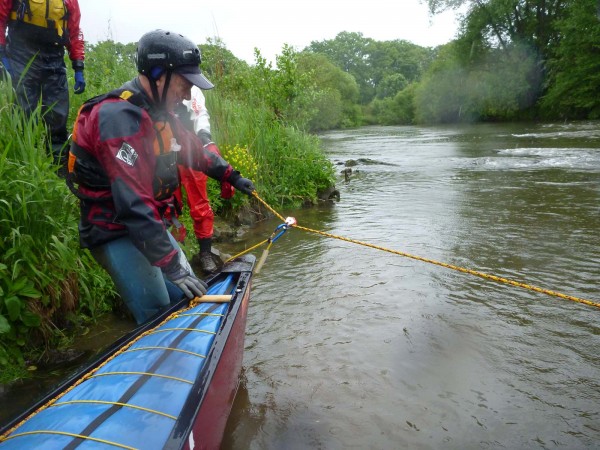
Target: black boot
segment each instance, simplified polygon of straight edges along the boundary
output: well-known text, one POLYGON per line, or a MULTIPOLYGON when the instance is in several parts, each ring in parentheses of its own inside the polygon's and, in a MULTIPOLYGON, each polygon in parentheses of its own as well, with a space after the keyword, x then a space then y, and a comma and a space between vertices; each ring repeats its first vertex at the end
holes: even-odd
POLYGON ((210 274, 216 272, 218 268, 215 262, 211 249, 212 244, 210 238, 203 239, 197 239, 200 246, 200 250, 197 256, 197 260, 201 270, 206 274, 210 274))

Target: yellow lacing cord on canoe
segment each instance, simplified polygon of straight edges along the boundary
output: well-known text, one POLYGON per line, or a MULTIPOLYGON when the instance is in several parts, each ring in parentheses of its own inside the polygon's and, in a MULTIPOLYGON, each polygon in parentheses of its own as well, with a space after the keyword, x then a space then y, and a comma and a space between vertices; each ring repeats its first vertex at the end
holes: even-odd
MULTIPOLYGON (((32 417, 55 404, 57 400, 65 395, 77 386, 92 377, 104 366, 117 356, 126 351, 137 342, 144 337, 149 335, 157 331, 157 329, 169 321, 192 309, 197 305, 190 302, 189 306, 184 309, 174 312, 153 328, 148 330, 117 351, 101 364, 89 372, 85 374, 72 385, 59 395, 51 399, 0 436, 0 443, 8 439, 21 435, 41 433, 61 434, 90 440, 101 441, 94 438, 64 432, 48 431, 43 430, 37 431, 33 431, 12 436, 9 435, 32 417)), ((106 441, 106 442, 118 447, 130 449, 131 447, 124 446, 106 441)))
MULTIPOLYGON (((552 290, 546 289, 497 276, 488 274, 478 271, 449 264, 399 251, 392 250, 387 248, 356 240, 304 227, 294 223, 293 227, 305 231, 340 240, 368 247, 424 262, 476 276, 482 278, 514 286, 560 298, 584 304, 598 308, 600 308, 600 303, 586 299, 560 293, 552 290)), ((253 196, 278 218, 285 222, 285 219, 271 207, 260 197, 256 191, 253 191, 253 196)), ((267 241, 263 241, 260 245, 267 241)))
POLYGON ((216 332, 206 330, 190 328, 181 328, 178 327, 174 328, 167 328, 160 330, 156 330, 155 332, 157 333, 175 331, 184 331, 197 332, 216 335, 216 332))
POLYGON ((62 402, 58 402, 53 406, 58 406, 74 404, 91 404, 114 405, 139 410, 166 417, 176 421, 177 417, 163 412, 127 403, 118 402, 114 402, 99 400, 73 400, 71 401, 62 402))
MULTIPOLYGON (((224 314, 200 312, 201 313, 179 314, 179 317, 203 316, 209 317, 207 316, 218 317, 224 317, 224 314)), ((196 306, 201 303, 197 301, 197 297, 196 297, 190 301, 190 305, 191 307, 196 306)))
MULTIPOLYGON (((128 375, 147 376, 151 377, 167 379, 176 381, 192 385, 193 381, 177 377, 166 375, 154 373, 145 372, 129 371, 115 371, 113 372, 105 372, 94 374, 89 378, 95 378, 108 376, 121 375, 128 375)), ((199 356, 203 357, 200 355, 196 355, 199 356)))
MULTIPOLYGON (((128 349, 127 353, 139 351, 156 350, 178 352, 191 355, 202 359, 206 359, 206 355, 204 355, 186 350, 175 348, 160 346, 148 346, 144 347, 137 347, 133 349, 128 349)), ((152 374, 147 374, 150 375, 152 374)))
POLYGON ((70 437, 83 439, 97 442, 128 450, 138 450, 137 448, 128 446, 110 441, 107 440, 80 435, 73 433, 49 430, 40 430, 38 431, 24 432, 16 434, 0 441, 0 442, 18 437, 23 436, 38 434, 46 434, 61 435, 70 437))

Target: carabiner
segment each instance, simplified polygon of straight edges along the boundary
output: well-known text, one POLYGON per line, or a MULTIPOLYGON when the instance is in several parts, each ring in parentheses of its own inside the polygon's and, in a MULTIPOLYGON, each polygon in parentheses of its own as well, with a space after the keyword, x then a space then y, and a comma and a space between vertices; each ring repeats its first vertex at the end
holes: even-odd
POLYGON ((285 219, 285 223, 278 225, 273 233, 269 239, 269 243, 271 244, 277 240, 282 235, 286 232, 288 228, 296 224, 296 219, 292 217, 289 217, 285 219), (279 233, 276 232, 279 231, 279 233))

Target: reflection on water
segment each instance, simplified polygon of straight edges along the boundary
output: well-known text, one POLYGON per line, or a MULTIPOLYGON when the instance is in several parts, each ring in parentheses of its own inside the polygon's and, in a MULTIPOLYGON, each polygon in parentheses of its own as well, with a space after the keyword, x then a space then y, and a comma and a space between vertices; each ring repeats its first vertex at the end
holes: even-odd
MULTIPOLYGON (((274 244, 262 272, 255 278, 247 332, 244 381, 227 428, 226 449, 335 448, 596 448, 600 433, 600 364, 596 355, 600 337, 596 308, 481 279, 412 259, 292 229, 274 244)), ((302 226, 546 288, 600 302, 600 208, 600 128, 594 123, 570 125, 489 125, 458 127, 376 127, 324 134, 331 161, 341 164, 350 159, 377 162, 355 166, 349 182, 338 181, 342 202, 313 209, 281 212, 296 217, 302 226)), ((275 219, 258 227, 254 241, 269 235, 278 223, 275 219)))

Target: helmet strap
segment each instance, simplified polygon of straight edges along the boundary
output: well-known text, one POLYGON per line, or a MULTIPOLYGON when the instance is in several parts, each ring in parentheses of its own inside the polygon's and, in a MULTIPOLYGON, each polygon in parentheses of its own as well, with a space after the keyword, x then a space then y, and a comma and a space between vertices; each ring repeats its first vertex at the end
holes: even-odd
POLYGON ((166 99, 168 90, 170 83, 172 72, 171 70, 167 70, 163 89, 162 96, 159 94, 156 79, 152 77, 148 77, 153 96, 153 100, 156 106, 157 110, 162 111, 166 111, 166 99))

